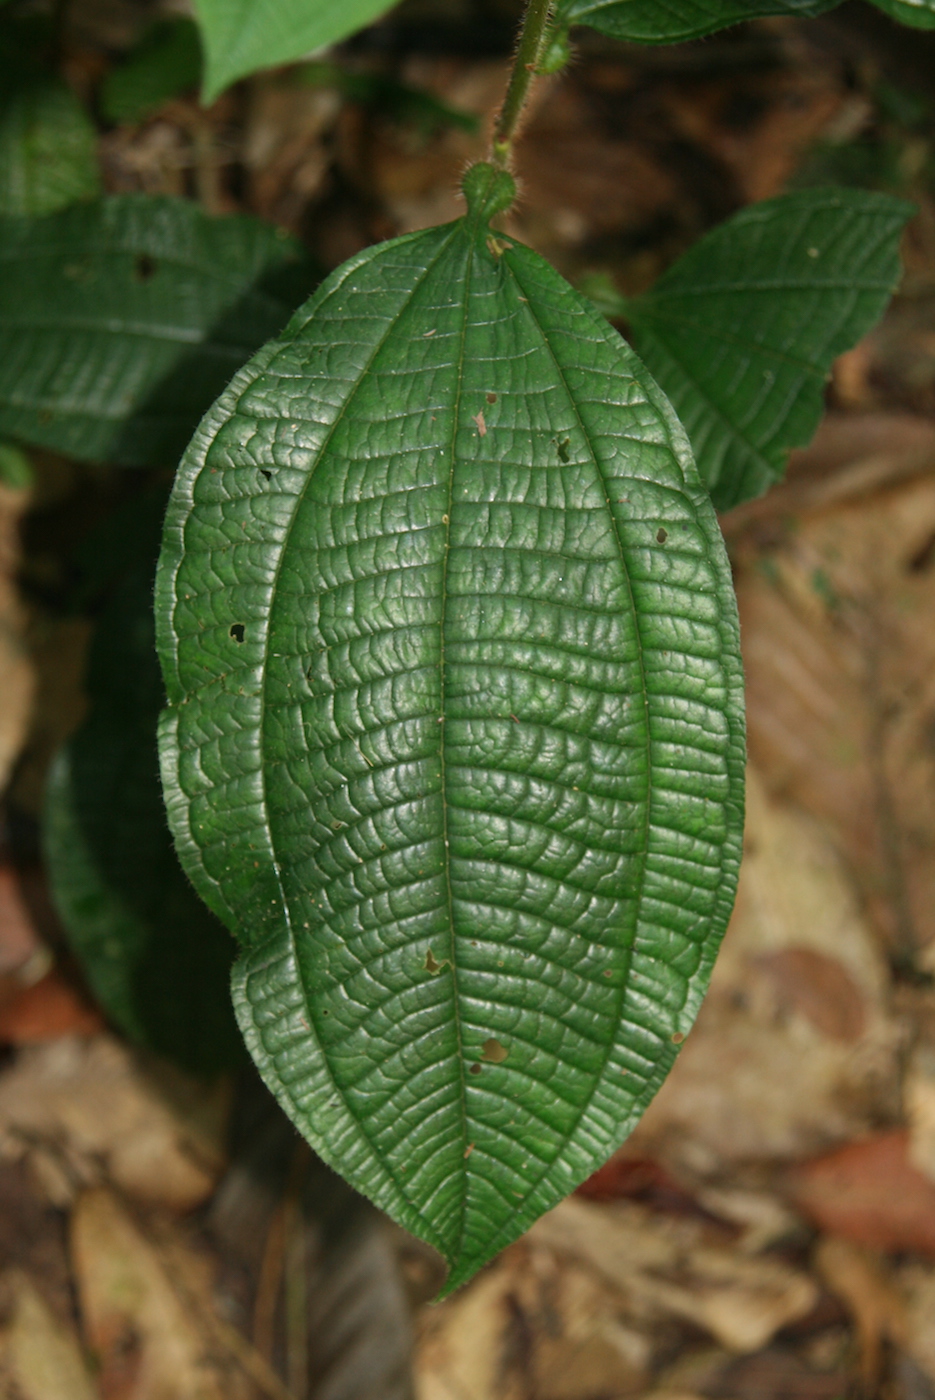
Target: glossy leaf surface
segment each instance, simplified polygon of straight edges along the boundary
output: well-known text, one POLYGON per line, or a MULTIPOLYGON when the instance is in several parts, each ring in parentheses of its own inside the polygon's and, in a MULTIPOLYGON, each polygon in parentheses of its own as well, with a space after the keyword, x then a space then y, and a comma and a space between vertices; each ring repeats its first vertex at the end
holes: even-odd
POLYGON ((703 36, 743 21, 776 15, 815 16, 833 8, 840 0, 558 0, 557 17, 562 24, 585 24, 617 39, 650 44, 676 43, 703 36))
POLYGON ((76 205, 45 219, 0 219, 0 433, 82 458, 138 465, 175 461, 207 406, 258 345, 281 328, 299 297, 311 286, 296 244, 251 217, 209 218, 189 201, 129 194, 76 205))
POLYGON ((120 521, 135 545, 135 564, 111 583, 112 596, 98 621, 90 655, 87 718, 56 759, 48 788, 44 824, 45 849, 53 896, 73 948, 102 1007, 128 1038, 197 1072, 215 1072, 237 1063, 243 1053, 230 1002, 229 974, 234 952, 233 940, 197 896, 178 864, 167 825, 159 778, 156 729, 164 694, 153 637, 152 582, 164 494, 160 492, 120 521))
POLYGON ((204 97, 209 102, 237 79, 258 70, 294 61, 348 36, 369 23, 390 7, 386 0, 281 0, 196 0, 196 9, 203 35, 206 57, 204 97))
MULTIPOLYGON (((736 616, 724 547, 680 425, 640 363, 608 324, 536 254, 486 229, 478 208, 469 219, 369 249, 333 274, 282 335, 243 369, 203 422, 183 462, 169 508, 157 586, 157 626, 169 700, 160 738, 169 813, 181 856, 200 892, 243 944, 234 975, 235 1004, 251 1053, 280 1102, 321 1156, 397 1219, 446 1255, 455 1287, 597 1167, 626 1136, 665 1076, 698 1007, 733 899, 742 829, 743 717, 736 616)), ((490 167, 474 167, 478 200, 490 167)))
POLYGON ((913 206, 879 193, 839 189, 802 191, 748 207, 700 240, 642 296, 625 304, 636 349, 671 400, 689 434, 700 472, 720 510, 757 496, 783 475, 790 448, 808 443, 821 418, 826 379, 834 359, 851 346, 879 319, 900 278, 899 239, 913 206))

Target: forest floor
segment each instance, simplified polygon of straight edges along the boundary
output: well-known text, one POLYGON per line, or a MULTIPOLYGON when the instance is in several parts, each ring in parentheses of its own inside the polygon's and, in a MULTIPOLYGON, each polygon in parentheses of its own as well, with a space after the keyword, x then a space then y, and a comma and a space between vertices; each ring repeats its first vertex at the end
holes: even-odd
MULTIPOLYGON (((935 110, 924 94, 935 46, 853 3, 817 22, 767 21, 676 50, 638 50, 585 36, 567 73, 541 82, 517 157, 522 196, 510 228, 574 279, 602 271, 626 293, 641 290, 700 234, 744 204, 804 183, 847 181, 910 196, 920 208, 905 237, 905 281, 882 325, 835 365, 825 423, 778 490, 722 518, 737 580, 749 698, 749 812, 739 899, 705 1005, 672 1075, 625 1148, 594 1178, 444 1305, 430 1304, 444 1272, 429 1250, 390 1226, 310 1159, 255 1087, 197 1083, 125 1046, 80 988, 46 889, 35 836, 49 758, 82 717, 82 677, 90 620, 55 607, 56 586, 77 537, 121 497, 112 475, 38 453, 34 487, 0 492, 0 778, 7 778, 0 878, 0 1396, 17 1400, 848 1400, 935 1400, 935 110)), ((457 182, 467 160, 483 154, 490 117, 503 88, 512 12, 439 9, 412 1, 342 56, 367 82, 342 91, 276 74, 241 84, 207 110, 178 98, 142 122, 103 130, 99 151, 107 188, 192 195, 211 212, 251 211, 300 235, 325 271, 373 241, 458 215, 457 182)), ((77 90, 90 93, 150 12, 115 0, 75 7, 67 71, 77 90)))

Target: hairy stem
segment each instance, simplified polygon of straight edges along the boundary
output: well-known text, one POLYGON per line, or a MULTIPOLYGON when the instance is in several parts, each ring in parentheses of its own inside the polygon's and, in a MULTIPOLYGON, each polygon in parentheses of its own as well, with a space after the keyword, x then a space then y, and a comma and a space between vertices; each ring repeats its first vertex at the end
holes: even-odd
POLYGON ((507 91, 495 124, 491 157, 494 163, 502 168, 509 168, 512 144, 532 80, 536 73, 541 56, 547 29, 551 0, 528 0, 507 91))

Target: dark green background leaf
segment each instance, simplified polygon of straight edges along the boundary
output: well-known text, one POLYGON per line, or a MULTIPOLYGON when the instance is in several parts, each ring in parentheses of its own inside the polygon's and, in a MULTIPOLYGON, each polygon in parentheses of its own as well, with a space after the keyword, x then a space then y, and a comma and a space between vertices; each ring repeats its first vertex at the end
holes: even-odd
POLYGON ((708 34, 745 20, 778 15, 816 16, 832 8, 841 0, 559 0, 557 19, 562 24, 585 24, 618 39, 651 44, 680 42, 708 34))
POLYGON ((47 215, 76 201, 93 198, 101 191, 96 152, 96 133, 92 122, 69 86, 53 76, 37 75, 23 82, 13 81, 5 73, 0 98, 0 215, 47 215))
POLYGON ((369 23, 390 7, 385 0, 196 0, 196 9, 202 30, 206 54, 205 100, 210 101, 237 79, 257 70, 295 61, 326 45, 339 41, 369 23))
POLYGON ((200 84, 202 69, 202 54, 198 27, 194 21, 186 18, 176 18, 158 22, 145 35, 123 64, 110 71, 102 85, 100 97, 101 111, 108 120, 118 123, 137 123, 171 98, 196 88, 200 84))
POLYGON ((935 29, 935 0, 872 0, 875 5, 893 18, 905 25, 925 29, 935 29))
POLYGON ((126 194, 75 206, 43 220, 0 219, 0 433, 78 457, 134 465, 175 462, 203 411, 254 349, 284 324, 292 307, 314 282, 297 245, 276 230, 250 217, 209 218, 190 202, 164 197, 126 194))
POLYGON ((244 948, 234 974, 235 1006, 250 1049, 267 1082, 317 1152, 361 1190, 449 1258, 455 1287, 596 1168, 626 1136, 665 1077, 699 1004, 733 899, 740 853, 743 769, 742 685, 733 594, 723 544, 680 425, 642 366, 611 328, 537 255, 504 239, 487 241, 478 217, 371 249, 344 266, 235 380, 203 422, 184 460, 170 505, 157 585, 157 624, 169 698, 160 739, 169 816, 186 870, 244 948))
POLYGON ((156 728, 164 695, 153 635, 152 578, 165 493, 158 492, 120 519, 135 544, 136 565, 119 578, 95 631, 88 674, 90 713, 54 764, 47 795, 44 837, 53 898, 92 988, 109 1017, 134 1042, 169 1057, 192 1071, 211 1073, 237 1064, 243 1052, 231 1005, 228 978, 235 948, 231 937, 199 899, 179 867, 167 826, 159 779, 156 728))
POLYGON ((880 317, 900 279, 899 239, 914 206, 881 194, 861 190, 805 190, 746 208, 699 241, 642 296, 625 304, 635 347, 673 403, 689 435, 699 468, 718 509, 725 509, 758 495, 784 474, 789 449, 808 443, 821 418, 825 383, 833 360, 857 341, 880 317))

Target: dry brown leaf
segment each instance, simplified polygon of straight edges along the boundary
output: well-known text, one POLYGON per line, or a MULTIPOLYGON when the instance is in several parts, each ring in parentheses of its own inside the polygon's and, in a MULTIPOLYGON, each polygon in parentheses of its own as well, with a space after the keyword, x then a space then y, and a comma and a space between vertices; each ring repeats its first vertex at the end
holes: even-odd
POLYGON ((199 1326, 200 1318, 176 1292, 160 1258, 114 1195, 102 1188, 84 1193, 76 1202, 71 1225, 71 1247, 73 1266, 86 1338, 96 1358, 102 1400, 224 1400, 240 1400, 246 1393, 240 1380, 219 1362, 211 1334, 199 1326))
POLYGON ((834 498, 852 473, 848 469, 824 480, 812 506, 789 515, 790 501, 763 504, 739 535, 728 521, 733 540, 747 679, 750 750, 770 790, 783 792, 826 821, 847 860, 871 916, 897 958, 909 960, 927 947, 935 957, 935 745, 931 731, 935 702, 935 628, 935 449, 930 431, 908 449, 897 434, 890 458, 878 446, 856 455, 847 496, 834 498), (896 483, 884 489, 871 489, 891 467, 896 483), (912 475, 899 481, 905 458, 912 458, 912 475))
POLYGON ((20 1270, 8 1270, 0 1281, 0 1285, 10 1300, 10 1318, 0 1337, 0 1351, 5 1368, 14 1382, 16 1400, 98 1400, 98 1392, 92 1381, 76 1336, 53 1313, 29 1277, 20 1270))
POLYGON ((621 1315, 619 1299, 593 1271, 572 1258, 557 1259, 554 1253, 531 1242, 508 1251, 472 1285, 438 1307, 424 1309, 415 1363, 416 1400, 528 1400, 589 1400, 592 1396, 628 1394, 646 1383, 652 1347, 648 1334, 621 1315))
POLYGON ((596 1205, 572 1197, 539 1220, 528 1235, 531 1241, 586 1263, 626 1297, 633 1313, 651 1318, 670 1315, 701 1326, 727 1348, 737 1352, 755 1351, 766 1345, 777 1331, 810 1312, 818 1297, 811 1278, 774 1258, 753 1258, 707 1239, 705 1227, 696 1222, 656 1215, 635 1204, 596 1205))
POLYGON ((907 1068, 903 1084, 905 1109, 909 1127, 909 1159, 913 1166, 935 1184, 935 1047, 924 1042, 916 1046, 907 1068))
POLYGON ((509 1299, 513 1283, 512 1272, 503 1259, 455 1297, 424 1317, 416 1355, 416 1400, 493 1400, 501 1394, 501 1356, 504 1336, 509 1322, 509 1299))
POLYGON ((935 1255, 935 1185, 911 1164, 908 1153, 908 1134, 901 1129, 850 1143, 825 1156, 798 1167, 789 1177, 789 1188, 796 1206, 822 1229, 856 1242, 886 1250, 912 1250, 935 1255))
POLYGON ((868 1391, 879 1382, 883 1357, 883 1345, 888 1340, 900 1346, 905 1344, 908 1333, 905 1302, 897 1287, 893 1284, 883 1263, 875 1253, 845 1239, 825 1237, 816 1249, 816 1265, 828 1288, 842 1300, 855 1319, 860 1344, 862 1380, 868 1391))
POLYGON ((749 770, 745 851, 736 908, 698 1021, 674 1069, 631 1140, 631 1149, 668 1160, 681 1174, 715 1176, 726 1162, 798 1159, 868 1130, 899 1102, 898 1079, 901 1032, 889 1013, 887 971, 842 864, 821 826, 796 808, 767 799, 755 770, 749 770))
POLYGON ((0 1007, 0 1043, 19 1045, 42 1043, 66 1035, 90 1035, 103 1030, 103 1019, 100 1013, 86 1002, 63 978, 60 973, 53 969, 37 981, 21 989, 0 1007))
POLYGON ((897 1275, 905 1303, 905 1335, 903 1339, 905 1348, 933 1383, 935 1383, 935 1268, 914 1263, 902 1267, 897 1275))
POLYGON ((209 1197, 224 1165, 222 1145, 229 1095, 226 1084, 207 1086, 174 1073, 162 1087, 145 1071, 129 1049, 108 1034, 87 1040, 70 1037, 22 1050, 17 1061, 0 1080, 0 1152, 11 1158, 38 1147, 61 1162, 60 1184, 65 1192, 69 1179, 80 1185, 100 1182, 102 1172, 131 1196, 180 1210, 191 1209, 209 1197))

